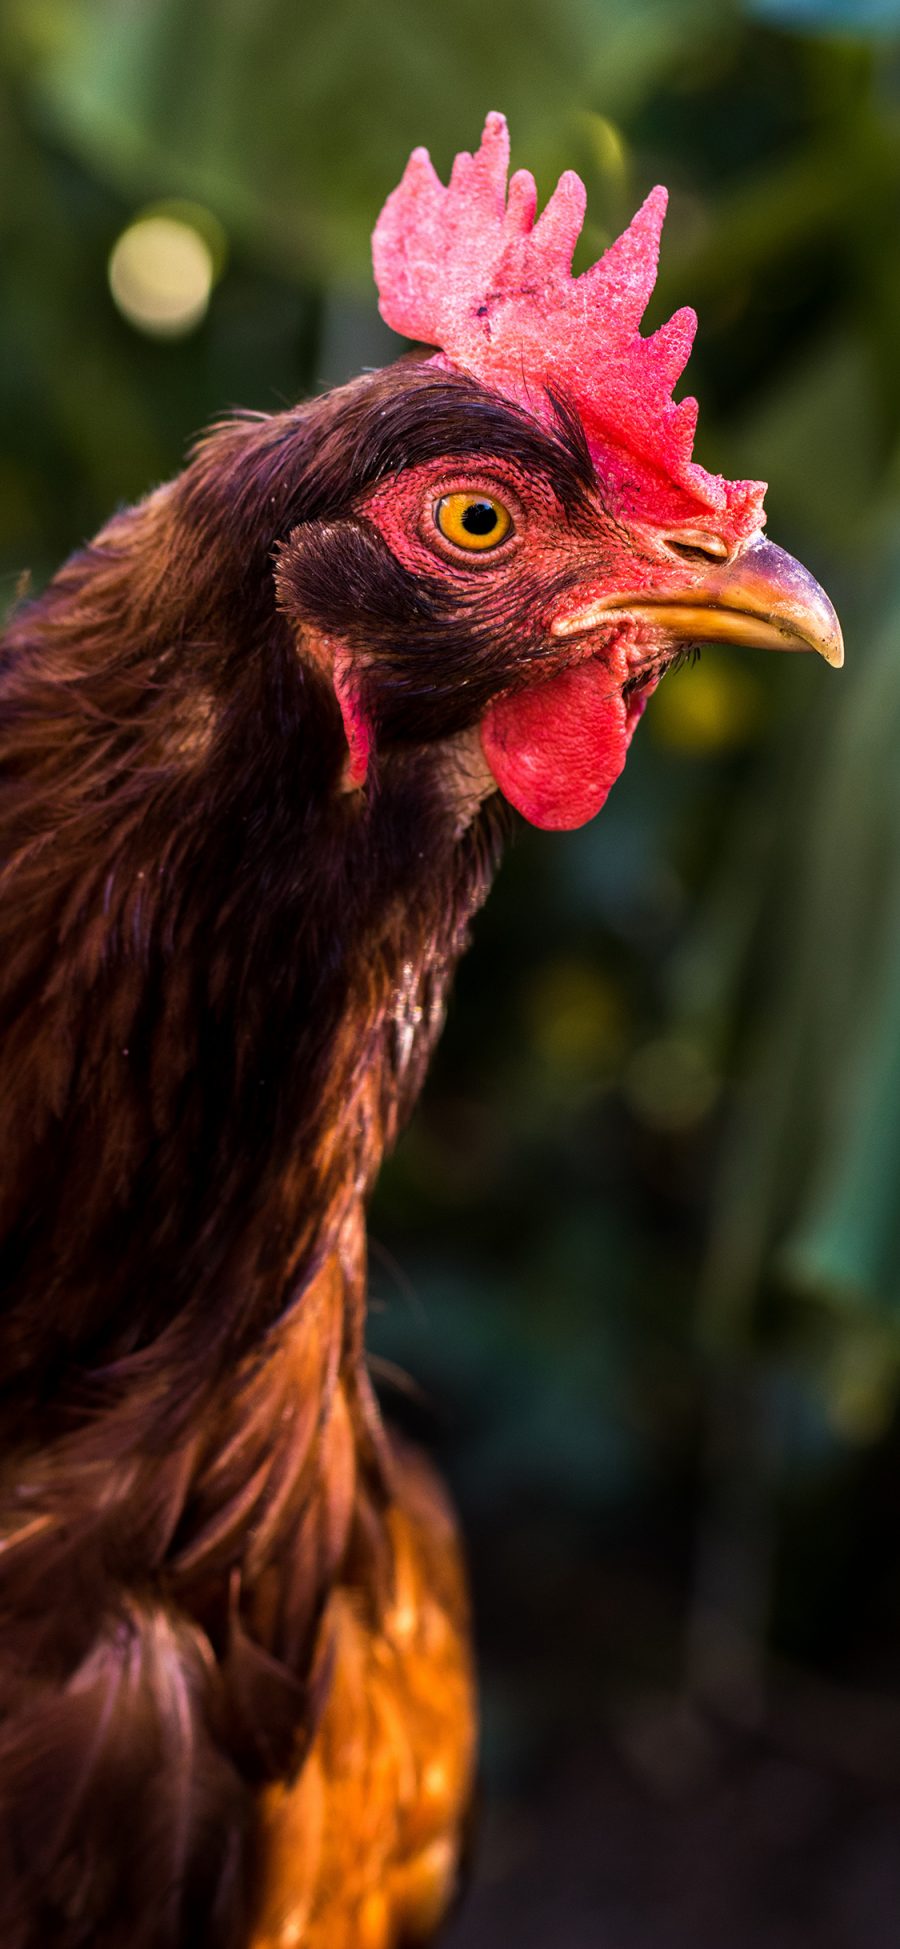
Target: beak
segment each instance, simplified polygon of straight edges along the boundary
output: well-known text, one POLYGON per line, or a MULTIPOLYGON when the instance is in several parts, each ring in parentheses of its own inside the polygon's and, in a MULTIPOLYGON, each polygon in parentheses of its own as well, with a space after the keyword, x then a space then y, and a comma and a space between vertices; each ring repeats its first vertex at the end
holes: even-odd
POLYGON ((697 643, 728 642, 783 651, 815 650, 834 668, 842 667, 844 654, 841 627, 831 601, 810 573, 788 553, 761 537, 734 560, 704 567, 686 597, 613 597, 588 604, 580 611, 558 619, 553 634, 564 636, 601 626, 612 614, 637 618, 658 628, 669 638, 697 643))

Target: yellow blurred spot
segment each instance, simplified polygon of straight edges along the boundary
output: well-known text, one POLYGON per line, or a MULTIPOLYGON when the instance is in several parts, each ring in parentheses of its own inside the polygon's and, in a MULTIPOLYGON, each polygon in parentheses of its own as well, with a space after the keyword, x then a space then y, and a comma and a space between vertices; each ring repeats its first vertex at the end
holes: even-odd
POLYGON ((627 156, 624 138, 614 123, 605 116, 589 113, 585 118, 593 160, 598 170, 617 184, 624 182, 627 166, 627 156))
POLYGON ((893 1410, 893 1396, 883 1389, 871 1388, 857 1382, 848 1382, 833 1395, 829 1403, 829 1419, 836 1432, 845 1440, 854 1445, 866 1445, 876 1442, 886 1433, 891 1422, 893 1410))
POLYGON ((191 205, 157 206, 136 218, 119 237, 110 255, 108 270, 110 289, 118 309, 137 329, 156 337, 179 337, 191 331, 205 316, 214 283, 224 257, 224 235, 212 214, 191 205))
POLYGON ((826 1399, 828 1419, 835 1430, 844 1440, 855 1445, 867 1445, 880 1439, 887 1431, 893 1418, 897 1389, 896 1351, 892 1341, 889 1348, 882 1336, 876 1334, 849 1341, 845 1339, 831 1361, 826 1378, 826 1399))
POLYGON ((760 734, 765 719, 765 692, 752 672, 725 657, 713 646, 704 651, 702 661, 692 667, 686 666, 667 676, 652 700, 647 719, 655 740, 673 750, 690 756, 740 748, 760 734))
POLYGON ((527 1004, 531 1034, 538 1052, 551 1069, 569 1075, 586 1073, 593 1081, 599 1072, 612 1070, 621 1051, 624 1034, 624 1009, 620 993, 608 979, 589 967, 576 962, 561 962, 543 970, 531 986, 527 1004))
POLYGON ((628 1065, 622 1082, 625 1096, 638 1120, 652 1129, 672 1133, 694 1126, 712 1109, 718 1093, 718 1080, 712 1072, 700 1047, 683 1037, 666 1036, 655 1039, 636 1051, 628 1065))

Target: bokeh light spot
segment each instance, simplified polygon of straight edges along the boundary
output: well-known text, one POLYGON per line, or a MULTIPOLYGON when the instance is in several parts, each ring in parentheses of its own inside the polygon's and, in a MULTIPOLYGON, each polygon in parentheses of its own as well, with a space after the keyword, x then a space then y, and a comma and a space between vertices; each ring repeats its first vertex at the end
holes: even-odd
POLYGON ((526 1001, 528 1025, 534 1047, 549 1069, 568 1079, 579 1077, 595 1080, 610 1075, 616 1066, 622 1050, 625 1028, 625 1010, 622 996, 611 981, 595 969, 579 962, 558 961, 540 970, 530 985, 526 1001))
POLYGON ((618 186, 623 185, 627 174, 627 154, 624 138, 618 127, 606 116, 596 113, 590 113, 585 117, 593 159, 598 170, 618 186))
POLYGON ((624 1079, 624 1093, 635 1116, 647 1127, 666 1133, 674 1133, 700 1123, 713 1109, 719 1092, 719 1081, 710 1069, 703 1050, 687 1038, 672 1035, 653 1039, 635 1052, 627 1068, 624 1079))
POLYGON ((761 734, 765 721, 765 692, 756 676, 716 648, 705 651, 702 662, 693 667, 686 667, 667 676, 654 697, 647 721, 657 742, 686 756, 698 756, 742 748, 761 734))
POLYGON ((831 1426, 846 1443, 862 1446, 876 1442, 885 1436, 893 1421, 897 1391, 897 1343, 891 1330, 881 1331, 877 1325, 862 1324, 857 1332, 843 1334, 831 1358, 824 1377, 826 1409, 831 1426))
POLYGON ((119 237, 111 252, 108 270, 110 289, 118 309, 133 326, 153 337, 181 337, 195 328, 206 314, 217 271, 216 254, 206 223, 202 227, 183 213, 160 209, 138 216, 119 237))

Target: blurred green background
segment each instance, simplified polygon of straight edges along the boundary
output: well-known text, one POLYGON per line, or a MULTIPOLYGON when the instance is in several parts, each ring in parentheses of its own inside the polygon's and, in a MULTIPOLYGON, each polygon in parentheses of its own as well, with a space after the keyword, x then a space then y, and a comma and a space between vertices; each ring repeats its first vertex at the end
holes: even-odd
POLYGON ((357 0, 7 0, 0 13, 0 207, 4 292, 0 323, 0 570, 7 602, 27 568, 37 583, 113 509, 178 468, 191 434, 231 404, 273 409, 397 353, 374 308, 367 234, 412 145, 425 141, 443 173, 495 105, 510 116, 514 163, 532 166, 545 198, 563 166, 579 168, 590 192, 584 252, 596 256, 656 179, 672 189, 661 279, 647 324, 692 301, 702 322, 689 382, 702 401, 698 457, 714 470, 769 479, 769 531, 820 575, 842 614, 849 658, 840 678, 810 660, 710 650, 655 697, 621 782, 597 824, 565 838, 521 830, 475 937, 424 1102, 380 1188, 374 1214, 372 1351, 390 1412, 432 1446, 453 1483, 470 1541, 483 1670, 485 1804, 471 1896, 450 1934, 460 1949, 515 1939, 518 1949, 894 1946, 900 1938, 900 993, 900 411, 900 0, 455 0, 451 7, 357 0))

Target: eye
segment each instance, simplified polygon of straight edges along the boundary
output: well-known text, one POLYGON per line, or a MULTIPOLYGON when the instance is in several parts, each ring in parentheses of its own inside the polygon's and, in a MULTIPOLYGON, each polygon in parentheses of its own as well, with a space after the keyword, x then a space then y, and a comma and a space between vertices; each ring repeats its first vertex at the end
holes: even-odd
POLYGON ((483 493, 458 491, 443 495, 434 506, 434 519, 439 532, 454 545, 470 551, 483 552, 497 547, 507 536, 512 526, 511 514, 501 501, 483 493))

